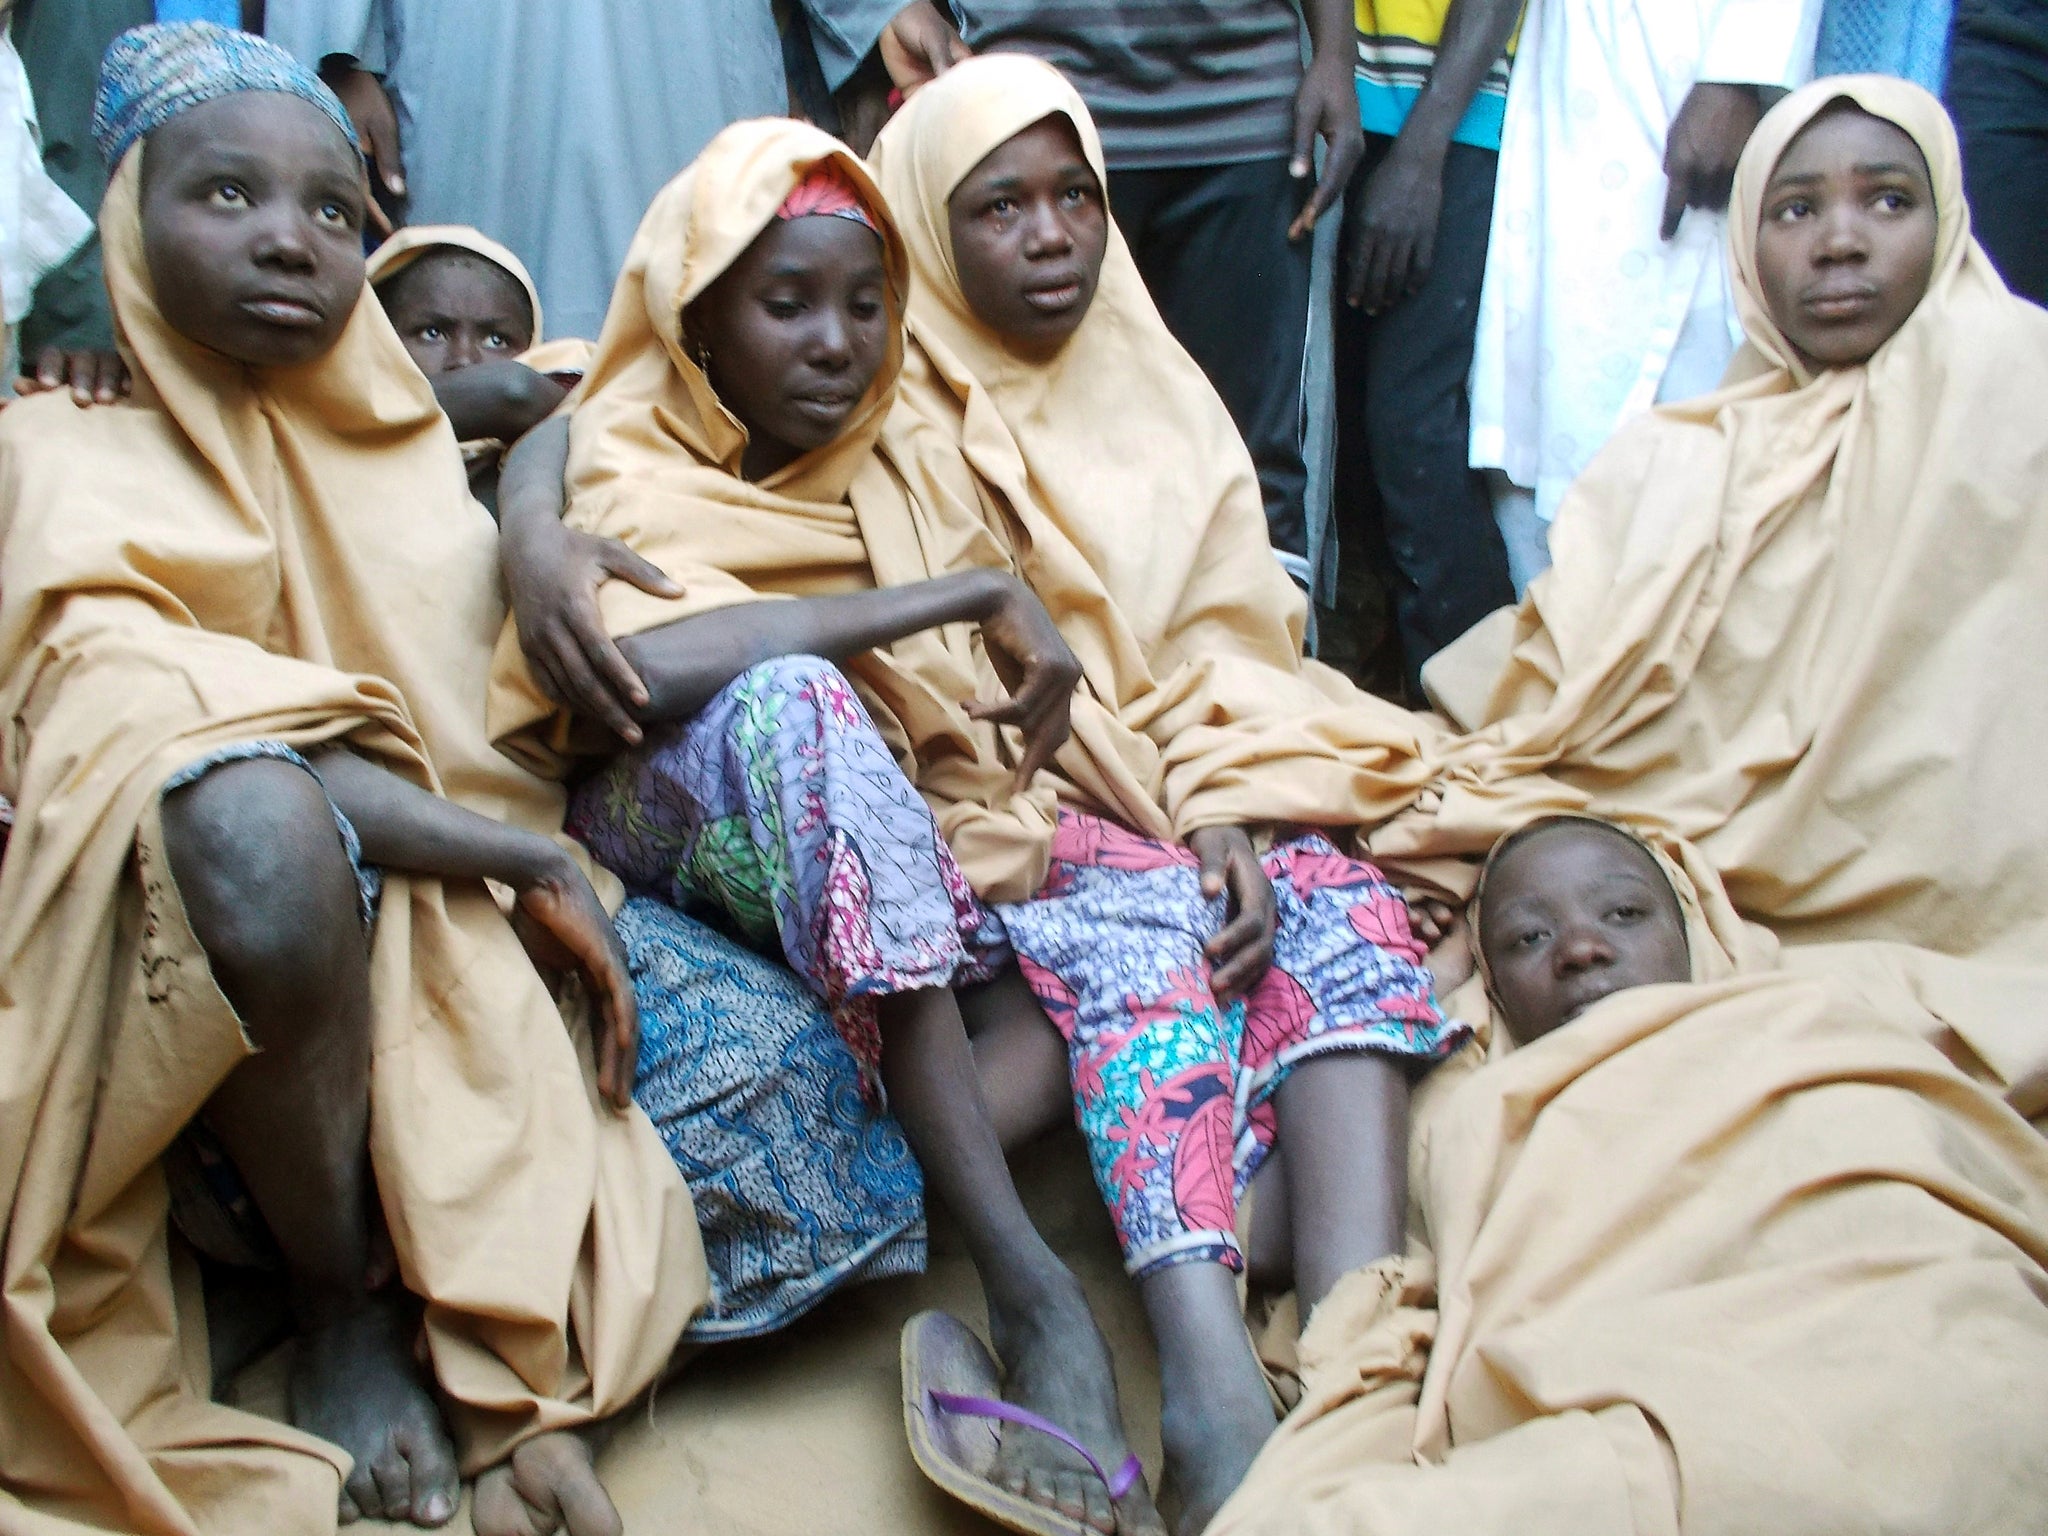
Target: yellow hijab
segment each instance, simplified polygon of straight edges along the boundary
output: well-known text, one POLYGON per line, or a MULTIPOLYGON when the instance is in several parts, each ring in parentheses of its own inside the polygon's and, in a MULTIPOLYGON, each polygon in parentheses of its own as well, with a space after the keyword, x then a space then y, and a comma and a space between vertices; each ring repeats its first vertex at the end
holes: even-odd
MULTIPOLYGON (((399 775, 480 812, 545 832, 559 828, 560 792, 496 755, 481 729, 487 661, 503 617, 491 522, 469 498, 450 429, 367 291, 331 353, 299 368, 255 371, 174 333, 157 307, 144 262, 138 191, 143 144, 112 178, 100 220, 113 313, 135 382, 132 401, 83 413, 47 396, 0 415, 0 515, 6 522, 0 628, 0 785, 20 810, 0 879, 0 1186, 6 1194, 0 1410, 6 1492, 53 1519, 148 1533, 329 1532, 336 1516, 336 1453, 287 1427, 210 1402, 195 1290, 175 1281, 159 1155, 248 1049, 154 860, 157 795, 168 775, 219 746, 259 739, 349 742, 399 775), (144 928, 143 881, 154 881, 165 924, 144 928)), ((390 876, 374 933, 371 1157, 405 1283, 426 1300, 426 1336, 466 1469, 474 1473, 530 1434, 615 1410, 655 1376, 706 1288, 703 1258, 686 1190, 649 1122, 605 1111, 593 1091, 580 1006, 564 1018, 484 885, 390 876)))
POLYGON ((1069 121, 1098 180, 1108 184, 1098 134, 1080 97, 1056 70, 1030 57, 1000 53, 969 60, 917 92, 880 134, 869 159, 902 225, 914 272, 903 383, 904 410, 954 440, 978 476, 997 491, 1021 572, 1054 612, 1099 695, 1115 699, 1164 754, 1163 802, 1179 831, 1224 821, 1299 822, 1339 829, 1373 823, 1399 809, 1417 785, 1428 723, 1373 697, 1300 653, 1306 601, 1273 557, 1252 460, 1214 388, 1166 328, 1113 221, 1097 292, 1082 325, 1050 356, 1024 354, 973 314, 961 291, 948 225, 948 199, 976 165, 1018 132, 1053 115, 1069 121))
POLYGON ((2048 315, 2010 296, 1970 233, 1954 130, 1934 98, 1902 80, 1849 76, 1820 81, 1789 96, 1759 124, 1736 175, 1730 236, 1747 341, 1723 390, 1626 427, 1566 496, 1553 532, 1554 563, 1519 608, 1494 615, 1433 662, 1425 680, 1465 736, 1445 748, 1421 810, 1374 837, 1376 852, 1478 850, 1540 808, 1582 808, 1695 845, 1740 910, 1794 945, 1872 941, 1936 951, 1944 1014, 2008 1085, 2028 1079, 2048 1098, 2048 1054, 2020 1021, 2048 1001, 2048 804, 2039 767, 2048 754, 2048 697, 2036 674, 2048 641, 2048 315), (1901 127, 1926 156, 1940 223, 1929 292, 1869 363, 1807 376, 1768 314, 1757 283, 1755 238, 1767 180, 1791 139, 1837 97, 1901 127))
POLYGON ((950 239, 948 201, 961 182, 983 159, 1020 131, 1052 116, 1067 119, 1102 187, 1109 185, 1099 135, 1079 94, 1054 68, 1024 54, 988 54, 965 62, 914 93, 878 137, 868 158, 902 226, 913 268, 905 394, 930 397, 963 420, 963 451, 1016 504, 1030 506, 1093 567, 1126 629, 1160 673, 1216 647, 1291 671, 1298 666, 1306 604, 1270 551, 1261 493, 1249 453, 1211 383, 1168 331, 1113 220, 1096 295, 1081 326, 1051 357, 1021 352, 974 314, 962 294, 950 239))
POLYGON ((367 260, 366 281, 376 289, 433 250, 460 250, 480 257, 505 271, 519 285, 529 303, 532 320, 532 344, 517 360, 540 373, 580 373, 587 368, 593 349, 591 342, 578 338, 565 338, 550 342, 545 339, 543 311, 538 289, 525 265, 512 250, 468 225, 423 225, 402 227, 385 240, 367 260))
MULTIPOLYGON (((569 522, 620 539, 685 583, 689 595, 673 603, 613 582, 601 596, 612 633, 629 633, 723 604, 903 584, 977 567, 1022 572, 1081 655, 1086 675, 1073 707, 1073 736, 1050 769, 1019 795, 1011 790, 1016 738, 966 716, 965 701, 999 696, 1000 684, 971 625, 926 632, 854 660, 848 669, 979 892, 994 900, 1024 900, 1042 881, 1059 803, 1105 813, 1144 835, 1168 840, 1210 823, 1302 821, 1346 827, 1372 818, 1393 777, 1414 767, 1413 744, 1391 746, 1362 710, 1297 713, 1269 670, 1260 705, 1268 713, 1247 723, 1220 700, 1207 663, 1188 663, 1160 680, 1113 616, 1113 605, 1077 557, 1055 564, 1037 512, 995 493, 962 456, 957 426, 897 397, 901 336, 843 436, 755 485, 738 473, 746 436, 680 342, 679 315, 754 240, 810 165, 834 157, 869 198, 884 240, 896 313, 909 275, 903 243, 864 167, 836 140, 785 119, 730 127, 656 200, 636 238, 572 421, 569 522)), ((500 650, 493 732, 541 766, 562 767, 546 749, 573 745, 552 708, 533 688, 509 629, 500 650)))

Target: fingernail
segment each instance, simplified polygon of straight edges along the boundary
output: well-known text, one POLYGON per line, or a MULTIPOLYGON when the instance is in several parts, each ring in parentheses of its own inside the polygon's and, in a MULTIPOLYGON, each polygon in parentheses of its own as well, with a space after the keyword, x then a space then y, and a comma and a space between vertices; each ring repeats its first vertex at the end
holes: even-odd
POLYGON ((438 1523, 447 1519, 452 1513, 452 1504, 445 1494, 436 1493, 428 1499, 423 1511, 425 1519, 432 1523, 438 1523))
POLYGON ((1305 161, 1298 159, 1290 163, 1290 175, 1296 179, 1304 177, 1308 174, 1308 167, 1305 161))
POLYGON ((406 191, 406 184, 402 174, 394 172, 389 179, 389 186, 394 195, 403 196, 406 191))

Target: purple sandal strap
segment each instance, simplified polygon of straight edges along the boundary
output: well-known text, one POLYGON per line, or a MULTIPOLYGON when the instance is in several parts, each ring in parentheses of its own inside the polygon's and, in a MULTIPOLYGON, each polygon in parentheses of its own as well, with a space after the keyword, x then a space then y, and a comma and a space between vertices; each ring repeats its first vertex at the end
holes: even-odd
POLYGON ((1030 1410, 996 1399, 930 1390, 927 1395, 934 1406, 947 1412, 997 1420, 1036 1430, 1060 1442, 1080 1455, 1103 1482, 1113 1500, 1122 1499, 1142 1475, 1142 1466, 1136 1453, 1128 1455, 1113 1476, 1080 1441, 1052 1421, 1030 1410))

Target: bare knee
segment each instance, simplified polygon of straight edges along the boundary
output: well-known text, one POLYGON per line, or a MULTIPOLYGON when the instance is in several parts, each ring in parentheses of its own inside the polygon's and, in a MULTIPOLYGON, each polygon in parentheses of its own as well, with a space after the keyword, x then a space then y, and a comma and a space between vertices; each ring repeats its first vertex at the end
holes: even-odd
POLYGON ((310 983, 327 968, 339 946, 362 947, 355 878, 327 797, 316 779, 302 767, 275 759, 251 759, 223 765, 165 796, 161 813, 166 855, 188 920, 233 1001, 242 988, 286 984, 295 976, 310 983))

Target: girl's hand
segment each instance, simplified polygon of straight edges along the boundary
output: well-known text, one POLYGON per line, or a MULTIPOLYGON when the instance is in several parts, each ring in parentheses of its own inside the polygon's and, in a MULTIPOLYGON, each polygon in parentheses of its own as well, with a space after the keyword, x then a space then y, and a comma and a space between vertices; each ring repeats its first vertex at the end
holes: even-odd
POLYGON ((994 607, 980 623, 984 644, 1011 694, 1009 702, 969 701, 964 705, 971 718, 1018 726, 1025 737, 1025 750, 1016 770, 1015 787, 1021 791, 1069 737, 1072 697, 1082 674, 1081 666, 1035 593, 1019 579, 1005 575, 994 607))
POLYGON ((1200 857, 1202 892, 1209 899, 1228 893, 1230 920, 1208 943, 1205 950, 1212 968, 1211 987, 1220 1005, 1248 993, 1262 978, 1272 962, 1278 900, 1248 835, 1241 827, 1219 826, 1200 829, 1188 835, 1187 846, 1200 857))
POLYGON ((535 964, 548 970, 579 973, 596 1011, 593 1035, 599 1090, 621 1112, 632 1106, 639 1034, 637 1004, 624 947, 587 878, 567 854, 558 849, 542 870, 517 889, 513 926, 535 964))
POLYGON ((618 542, 571 529, 557 521, 537 520, 503 543, 502 559, 521 648, 543 692, 570 711, 599 721, 629 746, 640 743, 643 734, 631 711, 646 706, 649 696, 644 683, 605 629, 596 594, 605 581, 619 578, 657 597, 680 598, 683 589, 658 568, 618 542))
POLYGON ((1457 911, 1449 901, 1423 890, 1416 889, 1402 891, 1414 936, 1428 950, 1433 950, 1459 920, 1457 911))
POLYGON ((1470 926, 1460 912, 1454 915, 1440 936, 1432 942, 1425 962, 1431 972, 1439 1002, 1471 977, 1476 969, 1470 926))

